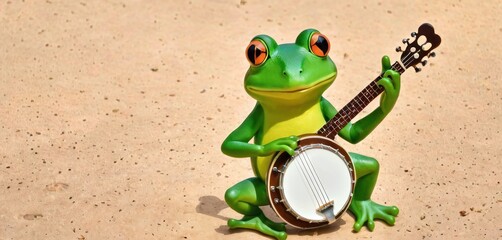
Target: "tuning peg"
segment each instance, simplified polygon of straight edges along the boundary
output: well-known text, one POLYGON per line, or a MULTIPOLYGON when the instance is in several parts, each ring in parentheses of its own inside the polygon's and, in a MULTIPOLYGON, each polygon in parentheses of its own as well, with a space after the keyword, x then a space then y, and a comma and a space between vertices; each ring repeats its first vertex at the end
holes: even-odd
POLYGON ((436 56, 435 52, 431 52, 428 56, 429 57, 435 57, 436 56))
POLYGON ((411 37, 416 37, 417 32, 416 34, 416 32, 412 32, 411 35, 411 37))
POLYGON ((424 61, 421 61, 422 66, 425 66, 427 64, 427 60, 422 60, 424 61))
POLYGON ((421 70, 422 69, 415 66, 412 67, 414 68, 416 72, 420 72, 421 70))
POLYGON ((395 48, 396 52, 402 52, 402 49, 400 45, 398 48, 397 46, 396 50, 395 48))
POLYGON ((405 44, 409 44, 409 38, 406 38, 401 41, 405 44))

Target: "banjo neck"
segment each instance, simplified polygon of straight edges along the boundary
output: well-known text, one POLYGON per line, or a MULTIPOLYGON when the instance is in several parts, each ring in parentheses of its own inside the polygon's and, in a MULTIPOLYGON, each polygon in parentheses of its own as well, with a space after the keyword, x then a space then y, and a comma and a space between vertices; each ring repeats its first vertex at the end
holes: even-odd
MULTIPOLYGON (((377 82, 383 77, 383 73, 382 73, 358 94, 347 104, 331 119, 317 132, 318 134, 329 138, 334 139, 341 129, 345 126, 359 113, 371 102, 379 95, 384 91, 383 87, 378 85, 377 82)), ((390 68, 402 74, 405 70, 397 60, 390 68)))
MULTIPOLYGON (((441 44, 441 37, 435 33, 435 31, 432 25, 427 23, 424 23, 419 27, 418 32, 412 32, 411 36, 415 38, 412 42, 408 41, 411 39, 405 38, 402 42, 407 45, 404 50, 400 47, 396 48, 396 52, 402 52, 400 60, 403 65, 396 61, 390 68, 402 74, 408 67, 413 67, 417 73, 422 69, 415 65, 421 64, 424 67, 428 60, 423 60, 424 57, 434 57, 435 53, 431 51, 441 44)), ((383 73, 375 79, 344 107, 316 133, 320 135, 333 139, 346 124, 348 123, 373 100, 384 91, 384 88, 378 85, 377 82, 383 77, 383 73)))

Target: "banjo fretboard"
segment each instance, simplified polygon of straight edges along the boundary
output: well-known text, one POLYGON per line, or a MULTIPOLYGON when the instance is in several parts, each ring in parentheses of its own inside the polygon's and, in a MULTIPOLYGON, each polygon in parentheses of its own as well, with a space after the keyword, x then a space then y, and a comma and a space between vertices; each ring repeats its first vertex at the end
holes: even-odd
MULTIPOLYGON (((378 85, 377 82, 384 76, 381 74, 367 86, 355 97, 347 104, 330 120, 316 133, 327 137, 333 139, 345 125, 346 125, 359 113, 372 101, 385 90, 383 87, 378 85)), ((406 70, 397 61, 392 65, 391 69, 396 71, 401 74, 406 70)))

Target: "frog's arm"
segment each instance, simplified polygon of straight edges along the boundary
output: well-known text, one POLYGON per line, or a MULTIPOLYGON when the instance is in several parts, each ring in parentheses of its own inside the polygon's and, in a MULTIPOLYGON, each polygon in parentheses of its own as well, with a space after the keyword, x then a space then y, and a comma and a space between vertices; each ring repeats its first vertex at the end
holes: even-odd
POLYGON ((261 126, 261 124, 263 121, 263 110, 261 106, 257 103, 252 111, 238 128, 233 131, 229 135, 224 141, 221 147, 222 152, 228 156, 237 157, 244 157, 257 156, 260 151, 260 145, 257 145, 248 143, 256 134, 261 126))
POLYGON ((223 153, 229 156, 236 157, 243 157, 266 156, 278 151, 285 151, 292 155, 294 154, 294 150, 297 146, 297 142, 298 138, 296 136, 292 136, 275 140, 265 145, 254 144, 248 143, 258 132, 262 126, 264 118, 263 117, 263 110, 260 104, 258 102, 255 107, 241 125, 231 133, 224 141, 221 147, 223 153))
MULTIPOLYGON (((386 114, 384 114, 380 107, 365 117, 361 119, 354 124, 350 122, 339 132, 339 136, 340 136, 347 141, 353 144, 355 144, 362 140, 372 132, 381 121, 385 118, 386 114)), ((324 118, 327 121, 334 117, 336 115, 337 111, 330 102, 323 98, 321 100, 321 106, 324 118)))

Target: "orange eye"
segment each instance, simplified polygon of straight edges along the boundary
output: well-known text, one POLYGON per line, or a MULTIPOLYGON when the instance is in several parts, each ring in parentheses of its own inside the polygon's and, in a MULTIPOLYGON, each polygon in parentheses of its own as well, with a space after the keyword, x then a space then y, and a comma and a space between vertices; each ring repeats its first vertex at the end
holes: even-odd
POLYGON ((327 56, 330 49, 330 43, 326 36, 318 32, 316 32, 311 36, 310 43, 310 51, 314 54, 320 57, 324 57, 327 56))
POLYGON ((246 50, 246 54, 247 58, 251 65, 256 66, 263 64, 266 60, 268 56, 268 51, 264 43, 259 40, 254 40, 252 41, 251 41, 246 50))

